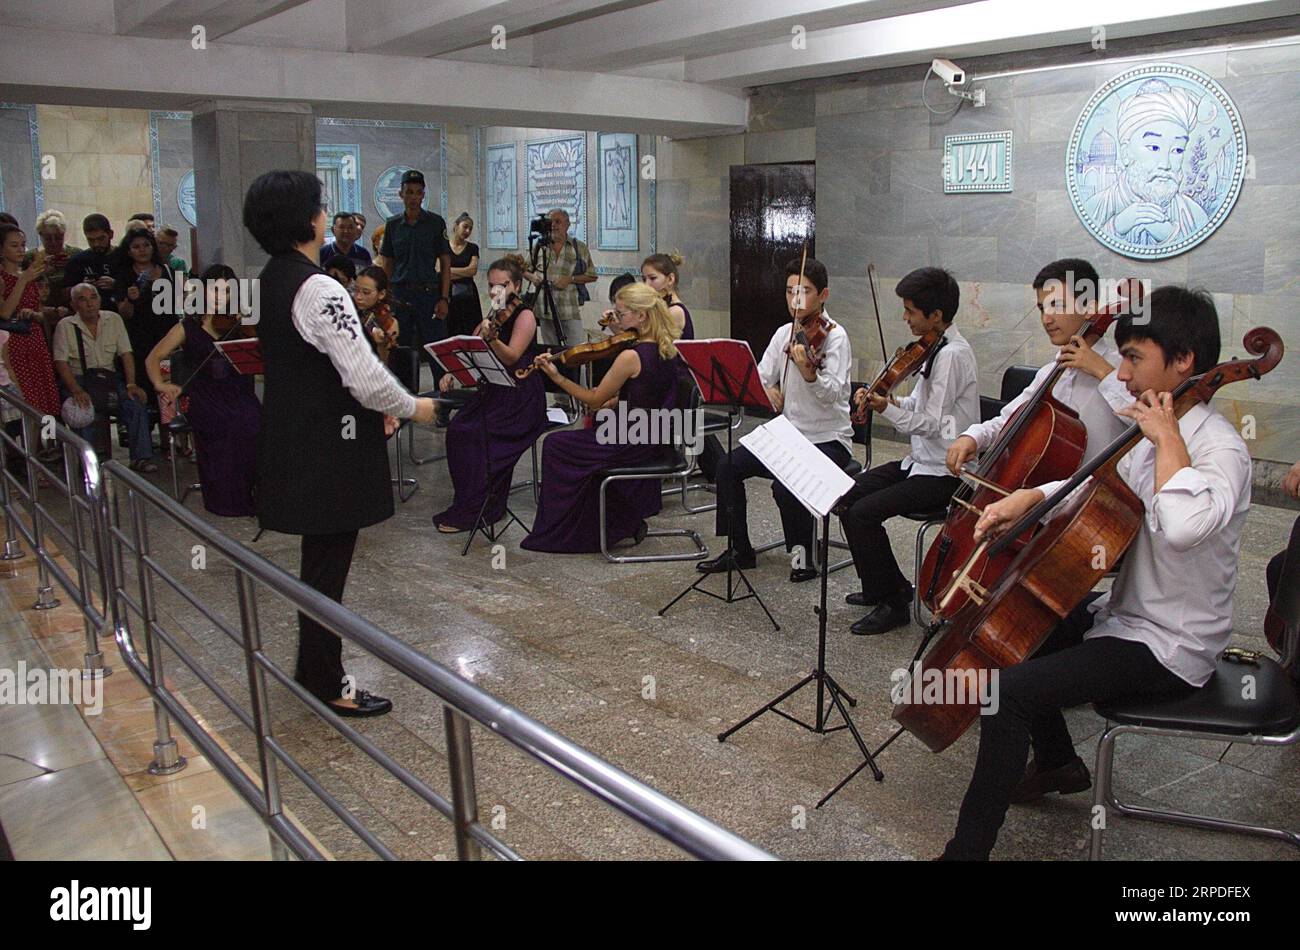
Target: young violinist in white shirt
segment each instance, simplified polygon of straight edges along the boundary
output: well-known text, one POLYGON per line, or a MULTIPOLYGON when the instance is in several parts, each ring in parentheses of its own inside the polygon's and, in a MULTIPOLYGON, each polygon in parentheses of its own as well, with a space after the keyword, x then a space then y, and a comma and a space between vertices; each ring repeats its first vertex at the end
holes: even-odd
MULTIPOLYGON (((1127 696, 1175 696, 1207 683, 1232 632, 1232 610, 1242 530, 1250 504, 1251 458, 1234 424, 1209 405, 1198 403, 1180 418, 1175 415, 1171 393, 1186 380, 1217 365, 1220 351, 1219 319, 1210 295, 1170 285, 1150 294, 1147 323, 1121 317, 1115 335, 1122 359, 1117 375, 1137 401, 1119 413, 1139 425, 1144 436, 1118 463, 1118 473, 1147 509, 1142 526, 1126 554, 1111 591, 1088 598, 1055 628, 1032 658, 999 672, 997 710, 980 716, 980 743, 974 774, 960 810, 956 831, 943 853, 944 860, 986 860, 992 850, 1009 804, 1029 802, 1051 792, 1074 793, 1090 788, 1089 770, 1075 752, 1062 709, 1127 696)), ((999 535, 1064 483, 1017 491, 986 507, 975 528, 975 540, 999 535)))

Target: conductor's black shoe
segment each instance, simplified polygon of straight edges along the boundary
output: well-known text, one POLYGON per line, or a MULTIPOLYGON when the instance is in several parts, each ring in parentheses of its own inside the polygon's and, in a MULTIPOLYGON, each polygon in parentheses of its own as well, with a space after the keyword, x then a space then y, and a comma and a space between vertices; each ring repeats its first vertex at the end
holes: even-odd
POLYGON ((1013 803, 1025 803, 1037 800, 1052 792, 1068 794, 1084 791, 1091 787, 1090 773, 1082 759, 1076 755, 1072 761, 1058 768, 1039 771, 1036 761, 1031 760, 1022 779, 1012 792, 1010 800, 1013 803))
MULTIPOLYGON (((870 600, 862 591, 847 594, 845 598, 845 603, 849 605, 863 607, 873 607, 881 603, 881 598, 873 596, 870 600)), ((909 601, 912 599, 914 591, 913 586, 909 585, 906 592, 907 597, 909 601)), ((901 599, 902 594, 898 595, 901 599)))
POLYGON ((756 554, 752 549, 746 552, 735 552, 730 548, 721 555, 713 559, 697 562, 696 569, 703 573, 717 573, 740 569, 752 569, 756 567, 756 554))
POLYGON ((897 602, 886 601, 879 604, 869 613, 851 626, 850 631, 853 635, 865 636, 882 634, 909 624, 911 618, 909 601, 897 602))
POLYGON ((810 568, 796 568, 791 570, 789 579, 791 583, 800 583, 815 579, 820 576, 817 570, 810 568))
POLYGON ((386 698, 377 696, 366 691, 358 690, 352 698, 355 703, 355 707, 337 705, 337 701, 331 701, 326 704, 334 713, 342 717, 373 717, 388 713, 392 708, 392 701, 386 698))

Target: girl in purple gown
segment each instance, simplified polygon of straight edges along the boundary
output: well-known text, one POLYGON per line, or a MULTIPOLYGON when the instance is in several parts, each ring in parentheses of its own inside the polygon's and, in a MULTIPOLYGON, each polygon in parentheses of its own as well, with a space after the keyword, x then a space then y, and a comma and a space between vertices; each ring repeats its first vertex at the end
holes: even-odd
MULTIPOLYGON (((483 394, 475 397, 456 413, 448 428, 446 438, 447 463, 455 493, 452 506, 432 517, 440 533, 455 533, 474 528, 489 490, 492 497, 484 514, 487 524, 495 524, 506 512, 511 476, 519 459, 544 432, 546 420, 544 384, 541 375, 535 372, 512 388, 490 385, 483 394), (485 474, 484 424, 487 435, 485 474)), ((535 353, 536 320, 532 311, 524 308, 517 295, 522 282, 523 259, 515 254, 492 263, 487 275, 495 310, 475 330, 488 341, 497 357, 511 372, 530 363, 535 353), (493 318, 514 305, 514 313, 499 326, 493 326, 493 318)), ((452 389, 457 380, 449 373, 439 383, 442 392, 452 389)))
POLYGON ((189 398, 185 415, 192 427, 196 443, 198 470, 204 508, 218 516, 251 516, 255 514, 253 495, 261 406, 255 394, 253 376, 239 375, 213 344, 220 338, 237 339, 240 328, 238 303, 226 295, 236 276, 232 268, 220 264, 210 266, 203 274, 207 314, 200 316, 189 316, 173 326, 145 358, 146 371, 157 392, 177 401, 183 392, 177 381, 163 382, 160 360, 181 347, 188 379, 179 380, 189 398), (214 324, 214 315, 234 316, 235 324, 225 335, 214 324))
MULTIPOLYGON (((524 549, 562 553, 599 552, 599 490, 602 474, 612 468, 644 464, 660 459, 665 451, 663 444, 629 444, 618 439, 599 439, 608 426, 554 432, 543 445, 541 500, 531 533, 520 543, 524 549)), ((636 329, 642 342, 616 356, 596 390, 585 389, 564 377, 546 354, 539 357, 544 372, 563 390, 595 411, 626 401, 629 410, 674 409, 678 376, 675 360, 678 331, 660 294, 644 284, 632 284, 622 289, 614 298, 619 330, 636 329)), ((645 520, 661 510, 660 484, 652 479, 614 482, 607 489, 607 542, 610 546, 625 538, 644 538, 645 520)))

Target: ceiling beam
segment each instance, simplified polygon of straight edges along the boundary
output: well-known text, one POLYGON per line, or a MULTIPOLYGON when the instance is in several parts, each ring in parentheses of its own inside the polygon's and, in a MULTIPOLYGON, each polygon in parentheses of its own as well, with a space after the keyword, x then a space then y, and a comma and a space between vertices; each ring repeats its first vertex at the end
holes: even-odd
POLYGON ((208 42, 309 1, 305 0, 114 0, 116 32, 121 35, 178 38, 191 38, 195 26, 202 26, 208 42))
POLYGON ((535 62, 552 63, 562 62, 574 68, 601 70, 625 68, 674 56, 689 57, 774 43, 790 44, 792 27, 799 25, 809 32, 965 3, 970 0, 747 0, 743 3, 702 3, 697 0, 661 0, 652 4, 590 18, 538 33, 535 37, 535 62))
POLYGON ((85 55, 86 34, 12 27, 6 31, 7 51, 0 59, 0 98, 15 101, 163 109, 187 108, 197 100, 230 99, 306 102, 340 117, 383 117, 468 124, 627 131, 688 137, 743 131, 748 119, 748 98, 740 92, 669 80, 357 53, 322 54, 312 50, 216 43, 199 53, 170 39, 112 36, 99 38, 93 58, 85 55), (545 99, 520 91, 546 89, 545 99))
POLYGON ((793 49, 789 40, 749 49, 686 59, 685 78, 690 81, 735 87, 754 86, 928 62, 935 57, 953 58, 1093 42, 1096 27, 1104 27, 1110 39, 1209 27, 1294 13, 1295 0, 1145 0, 1141 5, 1128 0, 1091 0, 1086 4, 1045 4, 1037 0, 982 0, 964 5, 889 18, 865 24, 807 33, 805 49, 793 49))
POLYGON ((349 50, 415 56, 434 56, 479 45, 491 48, 494 27, 504 27, 508 50, 510 38, 527 36, 549 24, 598 13, 604 9, 625 6, 629 0, 446 0, 433 4, 427 0, 347 0, 347 25, 349 50))

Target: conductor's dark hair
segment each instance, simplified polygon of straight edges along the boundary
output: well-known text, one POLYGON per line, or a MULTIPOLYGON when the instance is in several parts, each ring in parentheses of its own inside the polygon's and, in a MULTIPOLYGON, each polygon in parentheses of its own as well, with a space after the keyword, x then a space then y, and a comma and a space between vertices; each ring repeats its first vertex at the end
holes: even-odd
POLYGON ((617 294, 625 287, 636 282, 636 278, 633 274, 625 272, 614 277, 611 281, 609 291, 609 299, 611 303, 615 300, 617 294))
POLYGON ((828 273, 824 264, 814 258, 810 257, 804 261, 800 255, 794 259, 787 265, 786 276, 799 276, 802 267, 803 275, 811 282, 818 293, 826 289, 829 283, 828 273))
POLYGON ((315 235, 313 223, 321 208, 322 182, 312 173, 296 170, 274 170, 261 175, 250 185, 244 201, 243 224, 265 252, 272 255, 288 253, 295 245, 310 243, 315 235))
POLYGON ((1204 373, 1219 363, 1221 339, 1217 309, 1210 294, 1202 289, 1193 290, 1182 286, 1172 285, 1155 289, 1149 296, 1144 314, 1122 316, 1118 321, 1115 332, 1116 345, 1122 349, 1129 341, 1149 340, 1161 348, 1166 366, 1175 359, 1189 354, 1193 356, 1193 374, 1204 373))
POLYGON ((1099 300, 1099 276, 1093 265, 1084 259, 1074 258, 1066 258, 1051 262, 1043 267, 1034 278, 1032 285, 1034 290, 1041 290, 1050 282, 1054 281, 1066 287, 1077 302, 1081 296, 1094 302, 1099 300))
POLYGON ((900 280, 895 289, 898 298, 911 301, 914 306, 927 316, 937 310, 941 312, 943 321, 951 324, 959 307, 960 294, 958 284, 951 274, 942 268, 924 267, 912 271, 900 280))

